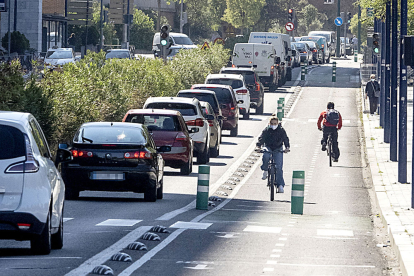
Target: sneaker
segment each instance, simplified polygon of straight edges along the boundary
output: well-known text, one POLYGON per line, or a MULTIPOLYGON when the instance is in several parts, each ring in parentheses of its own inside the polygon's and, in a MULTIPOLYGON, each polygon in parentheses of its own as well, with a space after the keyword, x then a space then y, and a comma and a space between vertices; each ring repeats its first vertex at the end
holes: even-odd
POLYGON ((263 171, 263 173, 262 180, 266 180, 268 176, 268 172, 267 171, 263 171))
POLYGON ((326 151, 326 143, 323 143, 322 146, 322 151, 326 151))
POLYGON ((278 193, 284 193, 284 187, 281 185, 279 185, 278 188, 278 193))
POLYGON ((338 159, 336 158, 332 161, 334 162, 338 162, 338 159))

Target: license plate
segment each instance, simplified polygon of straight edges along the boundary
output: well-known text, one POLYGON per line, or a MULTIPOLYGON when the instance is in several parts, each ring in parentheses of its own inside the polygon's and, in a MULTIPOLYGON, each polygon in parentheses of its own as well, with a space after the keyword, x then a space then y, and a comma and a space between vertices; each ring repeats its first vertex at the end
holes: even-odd
POLYGON ((125 176, 124 173, 108 172, 96 171, 98 172, 92 172, 90 175, 90 179, 95 180, 119 180, 117 181, 125 180, 125 176))

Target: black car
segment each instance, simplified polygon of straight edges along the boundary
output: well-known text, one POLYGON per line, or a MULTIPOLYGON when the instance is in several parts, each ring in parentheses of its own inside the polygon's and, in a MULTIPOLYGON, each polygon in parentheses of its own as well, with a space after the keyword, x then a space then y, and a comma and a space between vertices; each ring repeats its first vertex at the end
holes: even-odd
POLYGON ((249 67, 250 68, 239 68, 227 67, 220 70, 220 74, 234 74, 241 75, 244 77, 246 85, 247 85, 250 93, 250 107, 256 108, 256 114, 263 114, 264 104, 264 85, 260 82, 259 78, 253 68, 249 67))
POLYGON ((146 201, 155 201, 163 198, 163 178, 164 162, 160 152, 169 152, 172 147, 164 146, 157 149, 153 140, 147 128, 141 124, 102 122, 84 123, 76 133, 70 146, 63 144, 59 145, 60 149, 67 147, 72 152, 73 160, 67 163, 62 164, 62 176, 66 184, 65 199, 75 199, 79 197, 79 192, 86 190, 111 191, 130 191, 143 194, 146 201))

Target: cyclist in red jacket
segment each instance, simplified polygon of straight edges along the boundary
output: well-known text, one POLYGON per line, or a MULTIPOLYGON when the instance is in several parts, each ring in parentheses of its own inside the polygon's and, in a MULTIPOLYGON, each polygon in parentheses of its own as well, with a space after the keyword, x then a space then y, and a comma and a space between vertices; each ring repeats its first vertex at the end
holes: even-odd
POLYGON ((327 140, 329 133, 332 133, 332 142, 334 162, 338 162, 338 160, 340 153, 338 146, 338 132, 336 132, 342 128, 342 119, 341 115, 338 111, 334 109, 334 102, 328 102, 327 106, 327 110, 323 111, 320 115, 317 124, 318 130, 323 130, 323 137, 321 141, 322 147, 322 151, 326 151, 327 140))

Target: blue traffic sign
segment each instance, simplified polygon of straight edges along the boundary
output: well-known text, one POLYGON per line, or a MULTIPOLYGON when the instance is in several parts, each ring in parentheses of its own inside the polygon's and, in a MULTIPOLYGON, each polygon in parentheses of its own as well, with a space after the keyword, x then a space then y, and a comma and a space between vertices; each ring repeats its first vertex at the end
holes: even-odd
POLYGON ((343 21, 341 17, 336 17, 338 18, 335 18, 334 22, 336 26, 341 26, 343 23, 343 21))

